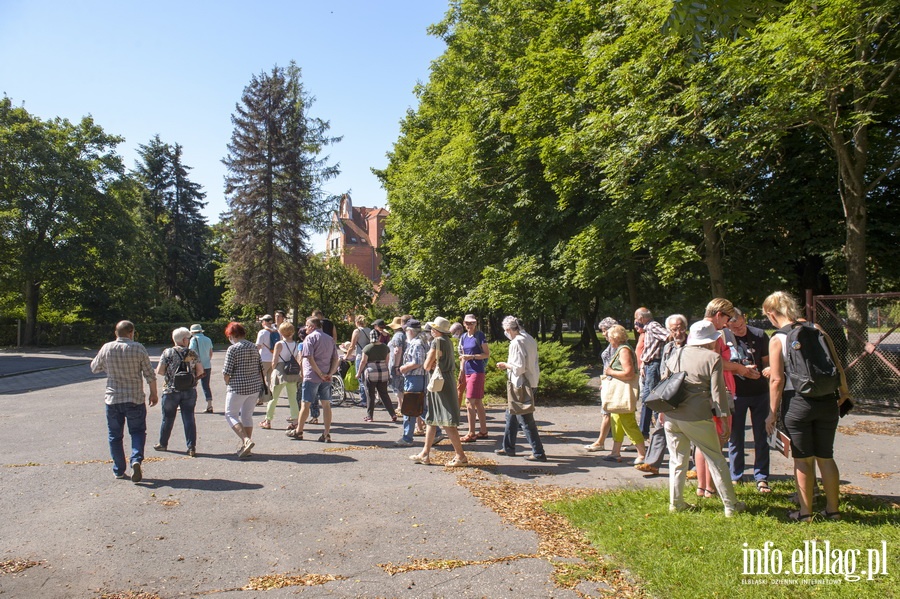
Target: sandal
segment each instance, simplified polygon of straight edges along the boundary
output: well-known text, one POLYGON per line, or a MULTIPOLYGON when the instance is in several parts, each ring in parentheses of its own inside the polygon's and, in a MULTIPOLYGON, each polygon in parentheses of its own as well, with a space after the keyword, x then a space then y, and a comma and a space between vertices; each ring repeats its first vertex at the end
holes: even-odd
POLYGON ((269 420, 265 419, 259 424, 260 428, 265 429, 271 429, 271 424, 269 420))
POLYGON ((409 459, 418 464, 426 465, 430 465, 430 456, 428 455, 423 456, 419 454, 414 454, 416 455, 409 456, 409 459))
POLYGON ((713 498, 718 496, 717 490, 713 489, 704 489, 704 497, 707 498, 713 498))
POLYGON ((318 439, 319 442, 331 443, 331 439, 330 434, 325 434, 323 433, 318 439))
POLYGON ((756 486, 759 493, 767 494, 772 492, 772 491, 768 484, 766 480, 757 481, 756 486))
POLYGON ((476 434, 476 439, 483 439, 488 437, 489 433, 487 432, 480 432, 476 434))
POLYGON ((318 418, 312 418, 306 422, 308 423, 306 424, 313 424, 318 425, 319 423, 318 418))
POLYGON ((213 408, 210 406, 206 408, 205 413, 210 413, 210 414, 214 413, 213 408))
POLYGON ((819 515, 828 520, 838 521, 842 519, 840 511, 831 512, 827 512, 826 510, 819 511, 819 515))
POLYGON ((362 420, 365 422, 373 422, 373 418, 367 416, 362 420))
POLYGON ((598 452, 605 451, 605 449, 604 445, 590 444, 589 445, 585 445, 584 448, 587 452, 598 452))
POLYGON ((813 520, 815 514, 801 514, 799 510, 788 513, 788 520, 795 522, 809 522, 813 520))
POLYGON ((622 462, 622 456, 620 455, 608 455, 601 458, 603 461, 614 462, 622 462))
POLYGON ((697 497, 701 498, 705 497, 707 490, 703 488, 698 487, 696 493, 697 497))
POLYGON ((303 440, 303 433, 299 432, 295 429, 290 429, 285 432, 286 436, 295 440, 303 440))
POLYGON ((445 465, 448 467, 463 467, 468 465, 468 459, 461 459, 457 456, 456 456, 445 465))
POLYGON ((461 442, 465 443, 474 442, 477 438, 477 436, 473 433, 469 433, 460 439, 461 442))

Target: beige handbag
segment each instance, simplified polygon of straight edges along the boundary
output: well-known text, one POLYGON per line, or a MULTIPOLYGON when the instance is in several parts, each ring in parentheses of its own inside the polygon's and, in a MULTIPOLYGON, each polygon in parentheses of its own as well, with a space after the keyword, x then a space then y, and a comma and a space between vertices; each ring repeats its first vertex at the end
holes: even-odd
MULTIPOLYGON (((630 413, 636 410, 639 394, 638 377, 634 376, 631 381, 627 382, 607 375, 602 381, 601 392, 601 402, 604 410, 611 414, 630 413)), ((620 349, 613 358, 611 363, 615 364, 620 349)))
POLYGON ((439 392, 443 389, 444 381, 444 377, 439 365, 439 361, 442 355, 440 348, 440 341, 437 344, 437 354, 435 362, 435 369, 428 382, 427 389, 430 392, 439 392))

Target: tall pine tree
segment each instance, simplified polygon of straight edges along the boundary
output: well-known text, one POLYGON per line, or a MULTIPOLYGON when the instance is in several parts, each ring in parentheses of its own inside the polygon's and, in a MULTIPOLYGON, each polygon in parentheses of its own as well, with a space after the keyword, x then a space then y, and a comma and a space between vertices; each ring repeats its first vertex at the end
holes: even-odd
POLYGON ((205 218, 200 211, 205 205, 203 187, 189 180, 190 167, 182 162, 182 145, 163 143, 157 134, 148 144, 139 146, 140 161, 136 165, 135 175, 145 188, 144 199, 145 222, 149 232, 150 245, 147 253, 156 267, 158 296, 157 303, 174 302, 182 306, 192 314, 197 314, 197 298, 203 294, 198 288, 198 278, 208 261, 206 250, 209 234, 205 218))
POLYGON ((237 304, 258 304, 271 313, 277 304, 297 306, 301 296, 304 269, 309 259, 309 231, 323 227, 328 213, 333 209, 334 199, 325 195, 322 185, 339 173, 339 165, 328 165, 329 156, 322 156, 325 147, 341 139, 325 136, 330 126, 329 122, 309 116, 309 110, 315 99, 304 91, 299 67, 293 62, 286 68, 275 67, 269 72, 253 76, 232 116, 234 128, 227 156, 223 161, 228 170, 225 188, 230 210, 225 216, 229 236, 224 276, 237 304))

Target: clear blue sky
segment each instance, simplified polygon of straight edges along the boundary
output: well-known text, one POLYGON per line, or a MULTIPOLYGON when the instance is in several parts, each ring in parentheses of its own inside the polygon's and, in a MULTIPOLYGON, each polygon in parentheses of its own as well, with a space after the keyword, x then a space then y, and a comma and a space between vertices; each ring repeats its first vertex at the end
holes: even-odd
POLYGON ((408 108, 415 106, 414 85, 427 80, 430 63, 444 51, 443 41, 426 34, 426 27, 442 19, 448 7, 447 0, 287 0, 250 2, 189 0, 140 2, 128 0, 83 1, 0 0, 0 92, 42 119, 61 116, 74 121, 89 113, 106 132, 126 138, 118 149, 130 169, 134 167, 136 148, 158 133, 163 141, 183 145, 185 163, 193 168, 191 177, 207 192, 207 218, 214 223, 226 208, 223 189, 224 168, 221 163, 232 132, 230 117, 252 75, 295 60, 302 70, 305 87, 316 99, 310 115, 331 121, 331 134, 345 138, 329 150, 333 162, 339 162, 343 173, 328 185, 329 193, 351 192, 355 205, 384 206, 385 194, 369 168, 386 166, 385 154, 399 135, 399 122, 408 108))

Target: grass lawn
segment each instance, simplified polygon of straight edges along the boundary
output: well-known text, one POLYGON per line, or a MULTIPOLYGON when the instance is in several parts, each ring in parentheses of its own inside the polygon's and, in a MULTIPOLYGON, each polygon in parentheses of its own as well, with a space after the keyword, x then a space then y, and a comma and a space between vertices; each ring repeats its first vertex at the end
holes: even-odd
MULTIPOLYGON (((788 498, 794 492, 793 481, 772 482, 773 494, 759 495, 752 484, 737 486, 738 498, 748 504, 748 512, 726 519, 720 500, 703 499, 697 511, 668 514, 668 488, 611 491, 582 499, 547 504, 546 508, 564 516, 583 531, 594 547, 617 567, 628 571, 651 596, 669 599, 751 597, 758 598, 829 597, 876 598, 900 597, 900 558, 900 520, 897 506, 864 495, 842 494, 843 521, 816 520, 811 523, 787 522, 786 513, 793 507, 788 498), (885 540, 887 549, 887 574, 852 582, 839 575, 792 574, 792 555, 795 550, 804 550, 804 542, 815 542, 820 549, 827 539, 832 553, 838 549, 848 565, 853 550, 861 550, 856 557, 855 574, 869 569, 867 549, 880 550, 885 540), (744 575, 745 543, 749 549, 762 549, 767 540, 772 542, 770 556, 780 549, 784 569, 781 574, 744 575), (832 584, 808 584, 812 581, 825 581, 832 584)), ((685 491, 689 502, 696 503, 693 495, 695 487, 689 484, 685 491)))

